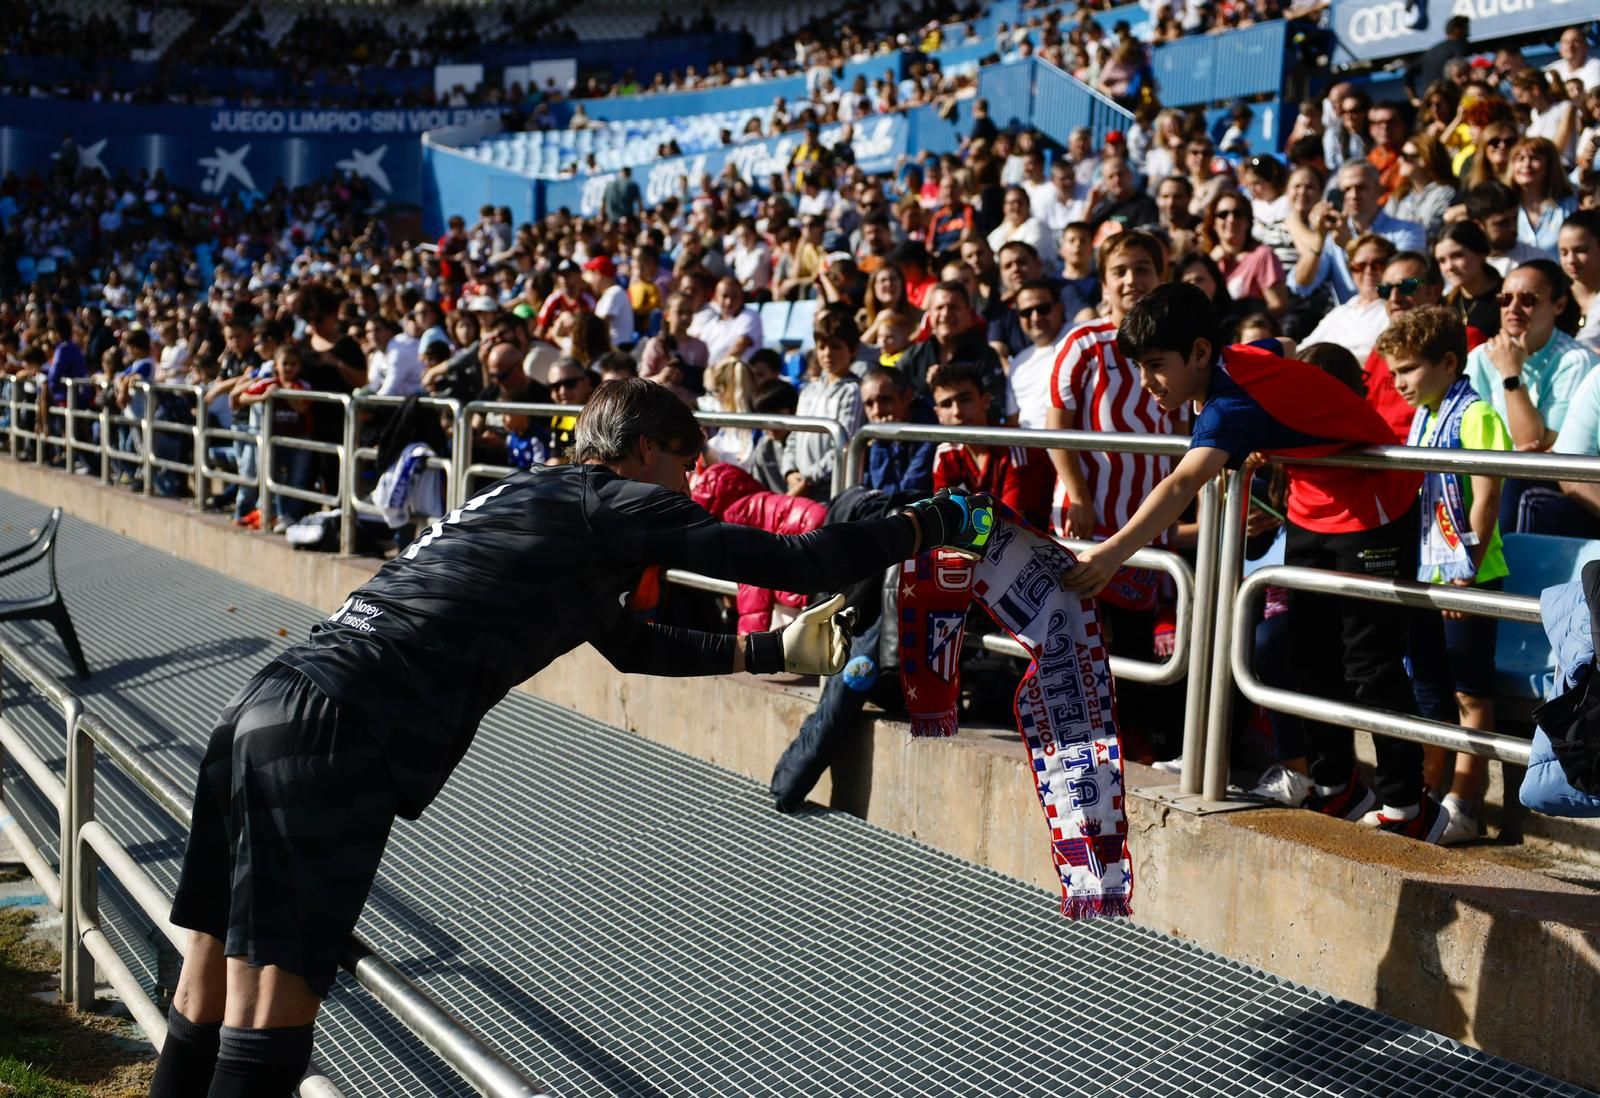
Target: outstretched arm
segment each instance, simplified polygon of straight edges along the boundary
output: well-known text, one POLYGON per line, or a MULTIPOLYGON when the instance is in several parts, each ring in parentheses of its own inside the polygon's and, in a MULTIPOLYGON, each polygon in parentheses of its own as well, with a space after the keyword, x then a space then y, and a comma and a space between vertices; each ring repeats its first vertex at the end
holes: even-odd
POLYGON ((716 577, 776 590, 799 591, 837 590, 916 555, 920 537, 916 523, 903 513, 876 519, 826 526, 800 536, 780 536, 755 528, 722 523, 705 525, 686 531, 678 546, 664 546, 658 561, 671 567, 685 567, 716 577))
POLYGON ((715 634, 641 621, 625 613, 609 634, 591 643, 618 671, 676 677, 723 674, 743 669, 741 638, 726 634, 715 634))

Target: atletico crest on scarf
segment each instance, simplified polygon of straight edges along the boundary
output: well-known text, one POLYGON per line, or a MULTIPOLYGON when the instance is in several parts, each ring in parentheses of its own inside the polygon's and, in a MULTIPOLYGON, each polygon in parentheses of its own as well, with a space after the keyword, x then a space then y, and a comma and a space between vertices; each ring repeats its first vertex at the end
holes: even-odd
POLYGON ((941 550, 905 564, 900 589, 902 678, 915 735, 952 735, 956 731, 960 688, 957 662, 967 601, 975 601, 1028 651, 1031 661, 1014 698, 1014 712, 1051 838, 1053 858, 1062 883, 1062 912, 1070 918, 1130 914, 1132 875, 1128 851, 1122 764, 1109 662, 1093 600, 1080 599, 1061 586, 1060 576, 1076 563, 1070 550, 1006 513, 991 535, 982 558, 975 563, 941 550))

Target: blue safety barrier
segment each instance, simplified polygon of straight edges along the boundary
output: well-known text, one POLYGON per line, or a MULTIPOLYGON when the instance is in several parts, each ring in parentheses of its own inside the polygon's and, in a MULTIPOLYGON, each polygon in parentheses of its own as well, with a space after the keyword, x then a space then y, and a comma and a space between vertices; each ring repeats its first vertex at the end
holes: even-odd
POLYGON ((1112 130, 1127 131, 1132 123, 1131 113, 1061 70, 1035 57, 985 68, 980 73, 979 94, 989 100, 991 117, 1002 127, 1018 124, 1032 127, 1049 139, 1064 146, 1075 127, 1088 126, 1097 145, 1112 130))
POLYGON ((1161 102, 1169 106, 1185 106, 1229 101, 1259 95, 1281 93, 1284 77, 1288 24, 1282 19, 1239 30, 1179 40, 1153 49, 1151 63, 1161 102))

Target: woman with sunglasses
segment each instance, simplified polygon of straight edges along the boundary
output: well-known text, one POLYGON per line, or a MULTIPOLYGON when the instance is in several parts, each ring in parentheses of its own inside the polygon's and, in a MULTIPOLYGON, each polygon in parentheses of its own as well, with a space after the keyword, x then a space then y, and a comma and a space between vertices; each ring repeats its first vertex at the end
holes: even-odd
POLYGON ((1258 242, 1253 235, 1253 212, 1247 200, 1238 191, 1228 191, 1214 199, 1207 210, 1202 229, 1202 240, 1224 277, 1230 296, 1236 301, 1252 299, 1263 301, 1271 315, 1280 316, 1289 309, 1290 301, 1283 266, 1271 248, 1258 242))
POLYGON ((1447 283, 1452 286, 1441 303, 1458 312, 1469 326, 1477 328, 1489 339, 1500 331, 1500 309, 1498 298, 1502 283, 1501 276, 1489 262, 1491 247, 1483 229, 1474 221, 1461 221, 1446 227, 1434 248, 1434 256, 1447 283))
POLYGON ((1579 344, 1600 356, 1600 212, 1593 210, 1579 210, 1568 217, 1558 237, 1558 249, 1561 268, 1571 281, 1571 292, 1577 306, 1579 317, 1576 335, 1579 344))
MULTIPOLYGON (((1467 146, 1466 154, 1456 162, 1459 189, 1463 193, 1482 183, 1499 180, 1509 167, 1511 150, 1520 137, 1516 128, 1509 120, 1497 119, 1482 126, 1475 141, 1467 146)), ((1460 211, 1456 216, 1465 216, 1464 207, 1453 207, 1452 213, 1460 211)))
POLYGON ((1356 287, 1356 296, 1328 312, 1300 345, 1310 346, 1320 342, 1331 342, 1346 347, 1360 362, 1365 360, 1388 321, 1386 305, 1378 290, 1384 269, 1398 250, 1388 239, 1368 232, 1353 242, 1348 251, 1348 268, 1356 287))
POLYGON ((1570 335, 1577 322, 1567 275, 1551 260, 1532 260, 1514 269, 1505 279, 1500 296, 1501 333, 1469 354, 1466 375, 1483 398, 1493 403, 1510 429, 1518 451, 1543 451, 1553 444, 1565 418, 1567 407, 1580 382, 1596 364, 1596 358, 1570 335))
POLYGON ((1544 137, 1526 137, 1512 149, 1509 167, 1503 181, 1517 192, 1519 199, 1518 240, 1555 258, 1560 227, 1577 206, 1575 194, 1561 169, 1561 161, 1555 145, 1544 137))
POLYGON ((1438 140, 1425 134, 1417 134, 1406 140, 1400 152, 1397 182, 1386 210, 1391 217, 1422 224, 1429 239, 1437 238, 1443 225, 1446 211, 1456 201, 1455 182, 1447 152, 1438 140))

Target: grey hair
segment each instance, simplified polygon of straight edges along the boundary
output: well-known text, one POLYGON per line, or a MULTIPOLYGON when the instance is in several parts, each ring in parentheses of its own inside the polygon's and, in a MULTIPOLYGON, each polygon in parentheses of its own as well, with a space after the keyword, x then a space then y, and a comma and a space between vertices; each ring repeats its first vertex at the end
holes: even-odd
POLYGON ((704 434, 692 411, 671 389, 651 381, 634 377, 607 381, 598 387, 585 405, 576 425, 570 456, 573 462, 614 465, 633 455, 641 439, 649 439, 677 454, 697 454, 704 442, 704 434))

